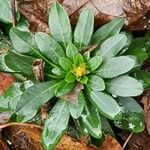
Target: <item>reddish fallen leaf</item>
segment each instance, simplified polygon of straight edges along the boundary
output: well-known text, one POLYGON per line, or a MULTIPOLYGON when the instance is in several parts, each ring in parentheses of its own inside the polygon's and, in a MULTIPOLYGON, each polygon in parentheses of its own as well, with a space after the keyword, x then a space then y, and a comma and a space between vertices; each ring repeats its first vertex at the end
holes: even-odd
POLYGON ((112 137, 108 135, 108 136, 105 137, 105 140, 99 150, 122 150, 121 146, 117 140, 112 137))
MULTIPOLYGON (((8 147, 11 149, 20 150, 44 150, 41 143, 41 137, 42 129, 44 129, 40 126, 32 124, 20 123, 8 123, 10 124, 6 124, 0 125, 0 136, 0 150, 10 150, 5 148, 8 147)), ((119 143, 113 138, 109 136, 106 136, 106 138, 103 144, 100 148, 96 148, 96 147, 91 145, 89 146, 86 145, 86 144, 79 141, 65 134, 57 146, 55 150, 121 150, 121 147, 119 143)))
MULTIPOLYGON (((126 24, 130 30, 141 30, 150 29, 150 25, 149 21, 150 17, 150 4, 149 0, 98 0, 59 0, 60 3, 64 6, 67 11, 72 23, 76 23, 78 16, 82 9, 89 8, 90 8, 94 11, 95 15, 95 20, 97 25, 101 25, 106 23, 115 17, 122 17, 126 19, 126 24)), ((48 12, 50 5, 56 0, 48 0, 50 1, 44 0, 17 0, 19 5, 19 9, 22 14, 27 17, 27 18, 30 22, 30 26, 32 31, 41 31, 45 32, 48 31, 47 19, 48 17, 48 12)))
POLYGON ((10 75, 6 73, 1 73, 0 71, 0 95, 2 95, 14 81, 14 78, 10 75))
POLYGON ((147 91, 146 94, 145 93, 141 101, 142 102, 144 106, 145 118, 146 127, 149 134, 150 134, 150 91, 147 91))

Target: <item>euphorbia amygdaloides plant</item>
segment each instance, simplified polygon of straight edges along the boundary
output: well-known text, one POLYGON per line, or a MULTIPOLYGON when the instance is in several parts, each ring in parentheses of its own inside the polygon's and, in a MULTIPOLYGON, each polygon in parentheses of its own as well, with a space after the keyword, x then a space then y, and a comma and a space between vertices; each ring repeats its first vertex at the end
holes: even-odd
POLYGON ((130 55, 123 55, 127 49, 129 44, 129 40, 127 35, 125 32, 119 33, 124 24, 124 20, 118 17, 99 29, 93 34, 94 28, 94 14, 90 9, 86 9, 81 12, 78 22, 73 33, 67 14, 63 8, 59 3, 54 3, 51 8, 49 14, 49 22, 50 34, 43 33, 39 32, 34 34, 27 32, 23 32, 14 27, 10 31, 10 36, 12 43, 14 49, 4 56, 5 64, 5 71, 14 72, 18 74, 22 74, 27 79, 32 81, 32 83, 25 81, 25 83, 17 83, 9 88, 0 100, 0 111, 7 111, 12 112, 11 119, 12 119, 18 122, 24 122, 33 121, 37 116, 41 107, 49 101, 52 101, 52 109, 50 110, 48 118, 46 119, 42 136, 42 142, 45 149, 49 150, 54 149, 57 144, 66 130, 69 123, 69 119, 74 120, 76 127, 80 134, 88 134, 95 138, 100 139, 106 128, 103 124, 104 120, 108 123, 106 118, 113 120, 115 125, 121 128, 130 130, 134 132, 141 132, 144 128, 144 117, 142 108, 138 104, 132 97, 142 94, 143 90, 142 83, 136 79, 130 76, 130 72, 133 72, 137 68, 138 63, 135 57, 130 55), (42 76, 41 83, 35 82, 34 74, 38 80, 38 76, 42 76), (34 66, 38 62, 43 62, 42 66, 37 68, 34 66), (44 69, 44 76, 43 74, 42 69, 44 69), (15 100, 15 104, 11 102, 15 100))

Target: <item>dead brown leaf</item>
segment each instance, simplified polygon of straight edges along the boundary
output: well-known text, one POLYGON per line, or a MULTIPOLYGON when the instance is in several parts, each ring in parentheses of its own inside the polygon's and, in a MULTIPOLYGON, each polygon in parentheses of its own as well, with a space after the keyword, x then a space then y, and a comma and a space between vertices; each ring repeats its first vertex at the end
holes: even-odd
POLYGON ((146 94, 145 93, 141 101, 142 102, 144 106, 145 118, 146 127, 149 134, 150 134, 150 91, 147 91, 146 94))
MULTIPOLYGON (((149 17, 150 11, 150 4, 149 0, 98 0, 58 0, 65 8, 67 11, 72 23, 76 23, 78 16, 82 9, 89 8, 93 10, 95 14, 95 20, 97 25, 102 25, 108 22, 114 18, 115 17, 122 17, 126 19, 126 26, 131 30, 139 30, 150 29, 150 22, 149 24, 150 15, 149 17)), ((55 0, 48 0, 50 1, 44 0, 17 0, 19 5, 19 9, 22 14, 27 17, 27 18, 30 22, 30 27, 32 31, 41 31, 45 32, 48 31, 48 27, 47 23, 48 13, 49 8, 51 5, 55 0)))
MULTIPOLYGON (((20 123, 8 123, 10 124, 6 124, 0 125, 0 150, 9 150, 9 148, 15 150, 44 150, 41 144, 41 140, 40 142, 42 130, 43 128, 40 126, 32 124, 20 123), (8 149, 5 148, 8 147, 8 149)), ((96 148, 96 147, 91 145, 87 146, 86 144, 79 141, 65 134, 57 146, 55 150, 121 150, 121 147, 119 143, 113 138, 109 136, 106 136, 105 140, 101 147, 100 148, 96 148)))
POLYGON ((99 149, 100 150, 122 150, 122 148, 118 141, 112 137, 108 135, 108 136, 105 137, 105 140, 102 145, 99 149))

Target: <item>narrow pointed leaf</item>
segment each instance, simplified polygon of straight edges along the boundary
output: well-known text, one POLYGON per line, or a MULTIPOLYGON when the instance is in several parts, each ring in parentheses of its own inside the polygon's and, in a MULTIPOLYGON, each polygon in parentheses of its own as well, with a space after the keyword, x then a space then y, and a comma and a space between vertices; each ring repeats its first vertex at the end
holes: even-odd
POLYGON ((92 58, 87 62, 89 70, 91 71, 89 72, 92 72, 98 68, 102 62, 102 57, 100 56, 96 56, 92 58))
POLYGON ((71 116, 75 119, 79 118, 80 117, 85 105, 85 100, 84 96, 82 92, 81 91, 78 95, 76 100, 74 101, 69 101, 69 109, 71 116))
POLYGON ((81 116, 83 123, 86 128, 91 135, 96 138, 99 139, 102 137, 101 123, 98 111, 97 110, 96 108, 95 110, 95 106, 94 108, 92 104, 87 106, 86 106, 81 116))
POLYGON ((25 122, 33 118, 37 113, 40 107, 50 100, 54 95, 55 93, 56 88, 58 84, 56 81, 48 81, 50 82, 40 83, 32 86, 24 92, 19 101, 16 108, 15 113, 16 113, 18 117, 17 117, 19 122, 25 122))
POLYGON ((93 91, 90 90, 89 92, 91 99, 101 113, 105 116, 111 119, 115 119, 114 118, 120 111, 121 110, 119 106, 115 100, 116 99, 114 99, 109 95, 101 92, 93 91))
POLYGON ((129 131, 136 132, 141 132, 143 131, 145 127, 144 118, 144 112, 142 108, 133 98, 127 97, 128 98, 119 97, 119 103, 122 107, 122 110, 120 114, 119 114, 115 117, 115 121, 114 122, 116 126, 122 129, 131 130, 129 131))
POLYGON ((62 68, 67 71, 70 71, 72 68, 72 62, 68 59, 64 57, 60 57, 59 59, 59 63, 62 68))
POLYGON ((68 43, 72 42, 72 34, 70 22, 66 12, 62 6, 58 3, 54 3, 51 7, 49 14, 49 25, 51 33, 51 34, 56 40, 58 42, 64 46, 65 47, 66 47, 68 43))
POLYGON ((95 54, 100 56, 105 60, 112 57, 116 56, 125 45, 126 47, 127 38, 125 34, 118 34, 116 35, 115 35, 109 38, 101 45, 99 50, 97 50, 95 54))
POLYGON ((80 15, 79 18, 77 25, 74 32, 74 42, 77 47, 80 48, 87 46, 88 46, 91 39, 92 33, 93 33, 94 23, 94 12, 93 14, 92 10, 88 9, 84 10, 83 10, 80 15))
POLYGON ((67 57, 71 60, 73 60, 73 59, 78 53, 78 51, 76 47, 71 43, 67 45, 66 52, 67 57))
POLYGON ((94 91, 101 91, 105 90, 105 85, 104 80, 100 77, 96 75, 90 75, 89 78, 87 85, 87 86, 93 90, 94 91))
POLYGON ((38 46, 41 52, 52 61, 56 64, 60 63, 59 62, 59 58, 61 57, 64 57, 65 55, 64 51, 63 50, 59 44, 54 40, 56 39, 54 39, 48 35, 44 33, 40 32, 38 32, 37 34, 36 32, 35 39, 36 43, 38 46))
POLYGON ((42 135, 42 142, 45 148, 45 149, 50 150, 50 149, 54 149, 57 144, 60 140, 67 127, 70 115, 68 107, 68 103, 65 101, 59 100, 53 108, 50 113, 47 120, 46 120, 44 128, 42 135))
POLYGON ((107 38, 120 32, 120 31, 124 24, 124 19, 122 18, 116 18, 112 20, 112 21, 101 27, 96 31, 92 38, 92 43, 95 44, 101 43, 107 38))
POLYGON ((121 56, 119 57, 111 58, 102 64, 98 70, 97 69, 96 74, 102 77, 103 78, 113 78, 123 74, 131 70, 136 64, 136 60, 130 57, 126 56, 121 56))
POLYGON ((124 97, 137 96, 143 93, 143 87, 141 83, 137 80, 131 77, 127 76, 121 76, 116 78, 115 78, 110 81, 106 83, 107 87, 108 88, 106 88, 109 93, 120 96, 124 97))

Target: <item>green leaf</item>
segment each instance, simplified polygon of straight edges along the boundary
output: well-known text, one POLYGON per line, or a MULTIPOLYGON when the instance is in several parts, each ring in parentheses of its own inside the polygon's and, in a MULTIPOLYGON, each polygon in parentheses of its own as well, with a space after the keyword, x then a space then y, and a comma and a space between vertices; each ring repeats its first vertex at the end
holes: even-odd
POLYGON ((105 116, 101 115, 100 116, 102 126, 101 124, 102 128, 102 129, 106 135, 107 134, 108 134, 112 136, 113 137, 115 137, 115 135, 111 126, 108 120, 105 116))
POLYGON ((90 52, 88 51, 84 53, 83 56, 84 60, 87 62, 90 58, 90 52))
POLYGON ((72 42, 72 34, 70 22, 66 12, 62 6, 58 3, 54 3, 51 7, 49 14, 49 25, 51 33, 51 34, 56 40, 58 42, 64 46, 65 47, 66 47, 68 43, 72 42))
POLYGON ((69 59, 72 60, 73 60, 73 59, 78 53, 78 51, 76 47, 71 43, 70 42, 67 46, 66 50, 66 54, 69 59))
POLYGON ((89 78, 87 85, 87 86, 93 90, 94 91, 101 91, 105 90, 105 85, 104 80, 100 77, 96 75, 90 75, 89 78))
POLYGON ((149 38, 145 37, 142 37, 134 39, 127 51, 126 54, 127 55, 133 55, 137 58, 139 63, 143 64, 143 63, 147 58, 148 60, 148 54, 147 52, 150 47, 150 42, 149 38))
POLYGON ((17 25, 16 28, 20 30, 21 31, 25 31, 30 32, 29 28, 30 26, 29 22, 25 17, 21 15, 21 16, 18 22, 17 21, 17 25))
POLYGON ((106 62, 104 62, 96 72, 96 74, 102 77, 103 78, 113 78, 123 74, 131 70, 136 64, 136 60, 130 57, 126 56, 118 56, 120 57, 116 57, 108 59, 106 62))
POLYGON ((137 80, 131 77, 127 76, 121 76, 116 78, 115 78, 106 83, 107 87, 108 88, 106 88, 108 92, 114 95, 120 96, 124 97, 137 96, 143 93, 143 87, 141 83, 137 80))
POLYGON ((65 57, 65 54, 63 50, 59 44, 54 40, 56 39, 54 39, 48 35, 44 33, 40 32, 38 32, 38 34, 37 32, 35 36, 35 40, 37 44, 37 45, 42 53, 52 61, 56 64, 59 64, 59 58, 61 57, 65 57))
POLYGON ((115 119, 114 124, 118 127, 122 129, 131 130, 129 131, 136 132, 141 132, 143 131, 145 127, 144 126, 144 112, 142 108, 134 99, 129 97, 125 98, 119 97, 119 103, 122 107, 122 109, 121 113, 116 116, 115 119))
POLYGON ((9 32, 12 43, 13 46, 16 51, 21 54, 31 54, 31 55, 39 53, 37 51, 37 50, 34 40, 34 35, 28 32, 24 32, 19 30, 16 28, 11 28, 10 33, 9 32))
POLYGON ((73 66, 72 67, 72 62, 68 59, 64 57, 60 57, 59 59, 59 63, 62 68, 67 71, 71 71, 71 70, 73 66))
POLYGON ((54 67, 56 66, 50 62, 47 58, 42 55, 40 51, 39 51, 35 42, 35 36, 29 32, 25 32, 21 31, 16 28, 11 28, 10 32, 10 36, 12 43, 13 46, 15 50, 16 51, 20 54, 24 54, 29 55, 34 57, 35 56, 39 58, 41 58, 49 64, 54 67))
POLYGON ((134 73, 135 74, 135 78, 136 78, 142 81, 142 83, 144 87, 144 88, 149 89, 150 89, 150 72, 142 71, 144 70, 140 70, 134 73))
POLYGON ((20 91, 20 85, 22 84, 18 83, 14 83, 14 84, 10 86, 0 99, 0 112, 10 111, 10 112, 15 110, 18 100, 19 100, 22 93, 21 89, 20 91))
POLYGON ((74 61, 73 59, 75 65, 77 65, 77 66, 84 63, 84 61, 83 56, 79 53, 74 57, 74 61))
POLYGON ((119 33, 124 24, 124 19, 122 18, 116 18, 114 19, 110 22, 103 26, 99 29, 98 29, 94 35, 93 34, 92 40, 92 44, 96 44, 101 43, 107 38, 117 33, 119 33))
POLYGON ((102 57, 100 56, 96 56, 92 58, 87 62, 88 67, 90 72, 92 72, 98 68, 102 62, 102 57))
POLYGON ((55 94, 57 97, 61 97, 66 95, 67 94, 72 91, 75 85, 75 83, 67 83, 66 81, 63 81, 59 82, 59 83, 56 89, 55 94))
POLYGON ((115 35, 109 38, 103 43, 102 44, 100 47, 100 49, 95 52, 95 54, 101 56, 104 60, 108 59, 117 55, 124 46, 126 46, 127 38, 125 34, 118 34, 116 35, 115 35))
POLYGON ((75 119, 79 118, 80 117, 85 105, 85 99, 83 93, 84 92, 80 92, 77 96, 77 99, 73 101, 69 101, 69 109, 71 116, 75 119))
POLYGON ((86 128, 91 135, 96 138, 99 139, 102 137, 101 123, 99 115, 97 109, 95 109, 95 106, 94 108, 92 104, 87 106, 86 106, 81 116, 83 123, 86 128))
POLYGON ((67 74, 65 72, 62 68, 58 67, 56 67, 52 69, 52 73, 58 76, 63 77, 67 74))
POLYGON ((85 84, 87 84, 88 80, 88 77, 87 76, 83 76, 80 80, 80 83, 85 84))
POLYGON ((68 72, 65 78, 65 81, 69 83, 71 83, 75 81, 76 79, 75 75, 71 72, 68 72))
POLYGON ((45 123, 44 128, 42 135, 42 141, 44 148, 48 150, 53 149, 54 149, 58 142, 59 142, 67 127, 70 115, 68 107, 68 103, 65 101, 59 100, 53 108, 50 113, 48 117, 48 118, 45 123))
POLYGON ((80 15, 79 18, 79 19, 74 32, 74 42, 76 46, 76 47, 81 48, 89 45, 89 41, 90 42, 94 27, 94 14, 92 10, 88 9, 84 10, 83 10, 80 15))
POLYGON ((17 105, 17 103, 20 99, 21 96, 24 91, 25 90, 29 88, 29 87, 33 85, 34 84, 30 81, 26 81, 23 83, 15 83, 10 86, 0 98, 0 112, 10 111, 11 112, 15 110, 17 105))
POLYGON ((5 72, 14 73, 15 71, 7 67, 6 63, 5 62, 5 56, 8 55, 4 53, 0 55, 0 71, 5 72))
POLYGON ((9 68, 17 72, 21 72, 24 75, 29 79, 33 80, 35 79, 34 76, 32 69, 32 65, 35 59, 35 58, 29 56, 21 55, 17 53, 10 51, 8 55, 5 56, 5 62, 8 68, 9 68))
POLYGON ((12 23, 12 14, 10 0, 0 0, 0 7, 1 5, 0 14, 0 20, 6 23, 12 23))
POLYGON ((25 91, 21 97, 21 98, 17 104, 17 106, 15 112, 17 115, 17 120, 20 122, 25 122, 33 118, 37 113, 41 106, 45 104, 47 102, 54 96, 56 88, 58 84, 57 81, 50 81, 48 82, 40 83, 32 86, 25 91))
POLYGON ((100 92, 96 91, 92 91, 90 90, 88 91, 91 98, 91 99, 101 113, 105 116, 111 119, 115 119, 113 118, 119 113, 121 109, 115 100, 116 99, 113 99, 110 95, 100 92))

